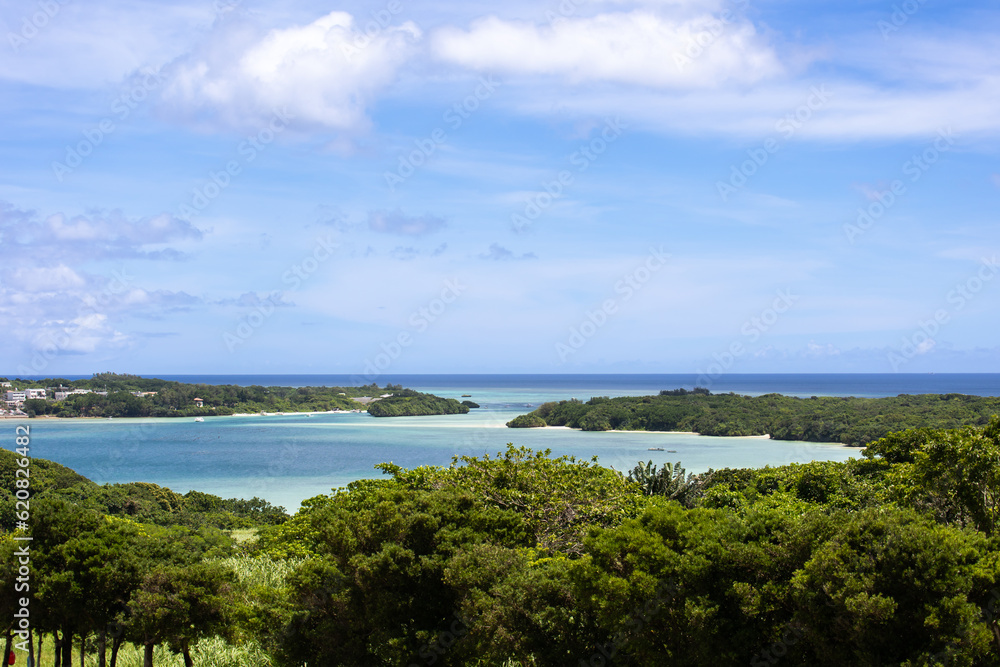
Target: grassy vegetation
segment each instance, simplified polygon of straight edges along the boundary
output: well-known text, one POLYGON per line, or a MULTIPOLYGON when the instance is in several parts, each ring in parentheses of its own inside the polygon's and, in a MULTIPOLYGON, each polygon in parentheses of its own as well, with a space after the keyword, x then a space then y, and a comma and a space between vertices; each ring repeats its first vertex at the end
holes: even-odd
MULTIPOLYGON (((259 645, 253 642, 239 645, 230 644, 217 636, 201 641, 191 653, 197 667, 270 667, 274 664, 259 645)), ((126 643, 118 654, 117 667, 143 667, 143 653, 142 648, 126 643)), ((181 654, 171 652, 166 646, 159 646, 154 649, 154 664, 158 667, 184 667, 184 661, 181 654)), ((50 637, 46 637, 43 643, 41 660, 36 662, 38 667, 55 667, 54 643, 50 637)), ((100 667, 95 645, 91 644, 85 652, 84 667, 100 667)), ((19 666, 24 664, 23 655, 16 652, 19 666)), ((74 656, 74 665, 78 665, 77 652, 74 656)))

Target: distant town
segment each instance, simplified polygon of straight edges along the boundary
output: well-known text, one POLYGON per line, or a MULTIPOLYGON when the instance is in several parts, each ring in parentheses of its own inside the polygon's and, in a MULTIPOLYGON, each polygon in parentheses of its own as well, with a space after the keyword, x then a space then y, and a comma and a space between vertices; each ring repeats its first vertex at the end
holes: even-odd
MULTIPOLYGON (((24 410, 25 401, 40 400, 51 402, 62 402, 74 396, 90 394, 107 397, 108 390, 95 390, 83 388, 72 388, 61 385, 42 388, 16 388, 11 381, 2 381, 0 385, 4 398, 4 403, 0 410, 0 416, 25 417, 29 416, 24 410)), ((130 391, 132 395, 141 398, 157 395, 157 391, 130 391)), ((194 404, 201 408, 199 399, 195 399, 194 404)))

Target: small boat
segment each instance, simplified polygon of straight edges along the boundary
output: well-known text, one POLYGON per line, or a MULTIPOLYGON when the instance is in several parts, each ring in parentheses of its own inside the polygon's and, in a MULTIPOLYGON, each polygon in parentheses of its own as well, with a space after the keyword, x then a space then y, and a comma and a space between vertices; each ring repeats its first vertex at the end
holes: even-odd
POLYGON ((196 417, 194 421, 197 422, 203 422, 205 421, 204 418, 199 416, 200 417, 196 417))
POLYGON ((648 448, 648 451, 664 451, 664 448, 658 447, 654 448, 648 448))
POLYGON ((472 396, 469 394, 462 394, 461 397, 466 398, 472 396))
POLYGON ((667 453, 675 453, 678 451, 676 450, 667 450, 667 453))

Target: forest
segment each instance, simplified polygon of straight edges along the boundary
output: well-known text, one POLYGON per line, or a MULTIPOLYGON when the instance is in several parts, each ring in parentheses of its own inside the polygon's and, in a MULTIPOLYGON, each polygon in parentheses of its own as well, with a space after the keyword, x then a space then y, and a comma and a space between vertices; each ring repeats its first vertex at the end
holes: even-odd
MULTIPOLYGON (((382 479, 362 480, 305 501, 292 517, 262 501, 227 500, 196 492, 180 495, 152 484, 96 485, 59 464, 34 459, 30 465, 31 644, 39 665, 140 665, 419 665, 524 667, 538 665, 1000 665, 1000 418, 981 426, 911 429, 879 438, 850 460, 688 474, 681 465, 640 462, 629 472, 512 445, 493 456, 455 458, 451 466, 407 468, 381 463, 382 479)), ((24 641, 15 632, 17 557, 25 531, 15 523, 21 452, 0 454, 0 564, 0 599, 8 646, 24 641)))
POLYGON ((392 396, 372 403, 368 407, 369 414, 376 417, 467 414, 472 406, 480 407, 470 401, 459 402, 455 399, 438 397, 433 395, 420 393, 413 390, 406 389, 399 391, 394 391, 392 396))
POLYGON ((584 402, 575 400, 545 403, 529 414, 519 416, 506 424, 513 429, 563 425, 589 431, 622 430, 689 431, 712 436, 745 436, 769 434, 772 439, 818 442, 838 442, 853 446, 863 446, 890 433, 915 428, 955 428, 965 425, 985 425, 993 414, 1000 413, 1000 398, 952 394, 903 395, 882 398, 826 397, 799 398, 773 394, 752 397, 734 394, 712 394, 701 387, 691 391, 683 389, 661 391, 658 396, 609 398, 596 397, 584 402))
POLYGON ((77 394, 60 401, 36 399, 25 401, 23 409, 30 417, 49 415, 59 417, 162 417, 221 416, 267 412, 322 412, 334 410, 364 410, 367 406, 353 399, 393 394, 395 399, 382 399, 369 404, 369 408, 387 400, 393 407, 374 411, 379 416, 424 415, 465 413, 469 410, 453 399, 445 399, 389 384, 382 388, 375 384, 353 387, 297 387, 190 384, 125 374, 103 373, 86 380, 70 380, 59 378, 26 381, 17 379, 12 382, 19 388, 60 386, 72 389, 88 389, 95 393, 77 394), (203 401, 200 407, 195 404, 196 397, 203 401), (149 395, 136 396, 134 391, 149 395))

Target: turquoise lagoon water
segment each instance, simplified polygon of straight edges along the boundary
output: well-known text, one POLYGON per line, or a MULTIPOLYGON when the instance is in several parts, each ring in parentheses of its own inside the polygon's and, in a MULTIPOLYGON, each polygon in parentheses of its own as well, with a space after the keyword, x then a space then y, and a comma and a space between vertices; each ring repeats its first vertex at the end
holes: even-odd
MULTIPOLYGON (((404 467, 449 464, 454 456, 479 456, 501 452, 510 443, 586 459, 596 456, 601 464, 626 471, 639 461, 680 462, 692 473, 720 467, 756 467, 814 460, 842 460, 859 455, 859 449, 830 444, 779 441, 757 438, 723 438, 674 433, 617 432, 591 433, 561 428, 507 430, 504 423, 548 400, 576 397, 586 400, 594 395, 639 395, 653 393, 647 388, 569 387, 477 387, 454 382, 454 386, 410 386, 452 398, 468 394, 483 407, 465 415, 389 418, 376 419, 366 413, 215 417, 197 423, 192 419, 121 419, 25 420, 31 427, 33 457, 55 460, 100 483, 144 481, 163 485, 182 493, 194 489, 227 497, 261 497, 293 511, 305 499, 362 478, 382 476, 373 466, 388 460, 404 467), (648 451, 657 447, 673 451, 648 451)), ((15 421, 5 422, 12 448, 15 421)))
MULTIPOLYGON (((694 375, 389 375, 377 378, 379 384, 395 383, 459 400, 466 393, 483 407, 466 415, 376 419, 365 413, 206 418, 201 424, 190 419, 30 420, 33 457, 55 460, 100 483, 148 481, 182 492, 195 489, 228 497, 261 497, 293 511, 305 499, 360 478, 381 476, 374 464, 390 461, 405 467, 449 464, 454 456, 480 456, 505 450, 507 442, 585 459, 597 456, 600 463, 625 471, 639 461, 680 462, 692 473, 725 467, 757 467, 815 460, 845 460, 859 455, 859 450, 838 445, 745 438, 706 437, 672 433, 588 433, 566 429, 505 429, 504 423, 546 401, 597 396, 649 395, 665 389, 706 384, 694 375), (647 451, 658 446, 670 451, 647 451)), ((804 374, 800 375, 731 375, 713 379, 710 390, 754 395, 773 392, 795 395, 884 396, 905 393, 962 393, 1000 396, 1000 374, 804 374)), ((374 379, 345 376, 158 376, 191 383, 287 386, 364 384, 374 379)), ((15 421, 1 423, 10 432, 5 445, 13 449, 15 421)))

